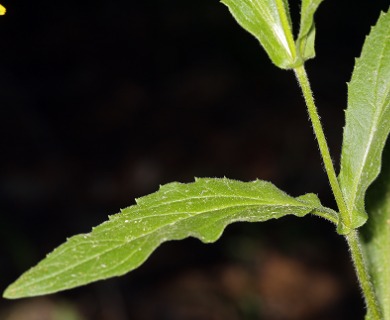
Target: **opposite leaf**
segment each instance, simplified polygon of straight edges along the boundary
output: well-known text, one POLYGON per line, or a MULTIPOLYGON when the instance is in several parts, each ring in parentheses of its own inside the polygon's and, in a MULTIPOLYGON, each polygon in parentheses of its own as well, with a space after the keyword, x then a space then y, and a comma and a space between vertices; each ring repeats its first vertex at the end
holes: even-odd
POLYGON ((324 0, 303 0, 301 11, 301 23, 299 35, 296 44, 294 40, 289 9, 287 0, 222 0, 223 3, 228 6, 229 10, 240 25, 258 39, 260 43, 264 48, 273 63, 280 68, 285 69, 291 69, 300 66, 305 61, 315 56, 314 45, 315 32, 313 18, 315 12, 319 5, 324 0))
POLYGON ((371 31, 364 44, 361 56, 356 62, 351 81, 348 86, 348 107, 346 111, 346 125, 344 131, 339 180, 342 191, 344 195, 349 216, 342 219, 339 230, 342 234, 343 227, 356 228, 364 224, 367 219, 364 203, 365 194, 368 187, 379 174, 381 165, 381 156, 390 128, 390 13, 382 14, 375 26, 371 31))
POLYGON ((124 209, 121 213, 111 216, 108 221, 93 229, 91 233, 74 236, 55 250, 36 266, 25 273, 5 291, 4 298, 14 298, 41 295, 71 288, 102 279, 125 274, 141 265, 161 243, 170 240, 179 240, 190 236, 195 237, 206 243, 216 241, 228 224, 239 221, 263 221, 291 214, 301 217, 315 210, 315 214, 334 220, 334 214, 326 208, 322 208, 317 197, 311 194, 294 199, 283 192, 270 183, 259 180, 247 183, 226 179, 215 179, 203 178, 189 184, 172 183, 163 186, 155 193, 138 199, 137 204, 124 209))

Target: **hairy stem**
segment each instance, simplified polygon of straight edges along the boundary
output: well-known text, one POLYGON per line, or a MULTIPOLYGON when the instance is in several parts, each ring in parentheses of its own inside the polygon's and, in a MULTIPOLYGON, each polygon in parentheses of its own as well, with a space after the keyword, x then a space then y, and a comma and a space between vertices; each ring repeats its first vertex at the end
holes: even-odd
POLYGON ((360 244, 360 240, 357 229, 351 229, 351 221, 335 171, 321 123, 314 100, 307 75, 303 65, 294 69, 296 76, 301 87, 315 135, 317 139, 320 151, 328 178, 340 212, 340 220, 338 223, 338 232, 344 234, 348 243, 358 279, 364 295, 367 307, 367 311, 368 319, 373 320, 382 320, 381 313, 373 287, 367 269, 366 264, 360 244))
POLYGON ((307 106, 308 112, 319 147, 325 168, 330 184, 333 193, 339 210, 341 219, 338 224, 338 232, 345 235, 351 231, 351 218, 346 207, 343 196, 335 171, 320 119, 315 104, 309 81, 305 69, 303 65, 294 69, 298 82, 302 90, 305 101, 307 106))
POLYGON ((350 249, 351 255, 359 282, 364 295, 367 308, 367 315, 366 319, 375 320, 381 320, 382 318, 381 311, 379 307, 378 301, 366 266, 366 262, 363 253, 360 242, 359 234, 357 230, 352 230, 347 236, 346 234, 346 239, 350 249))

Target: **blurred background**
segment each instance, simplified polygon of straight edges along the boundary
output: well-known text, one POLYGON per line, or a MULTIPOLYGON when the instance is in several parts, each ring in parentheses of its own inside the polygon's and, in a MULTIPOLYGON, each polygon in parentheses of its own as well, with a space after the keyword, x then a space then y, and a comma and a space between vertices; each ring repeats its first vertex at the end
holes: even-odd
MULTIPOLYGON (((292 72, 282 71, 272 65, 254 38, 238 27, 225 6, 214 0, 123 1, 5 1, 7 14, 0 18, 0 216, 0 291, 72 234, 86 232, 119 210, 134 203, 134 198, 156 191, 159 185, 172 181, 191 182, 194 177, 227 177, 248 181, 258 178, 271 181, 294 197, 309 192, 317 193, 325 205, 334 206, 301 95, 292 72)), ((123 277, 100 282, 69 291, 44 297, 14 301, 0 300, 0 320, 132 320, 305 319, 363 319, 364 308, 343 239, 336 234, 333 226, 316 218, 289 218, 258 224, 239 224, 228 227, 223 237, 216 244, 204 245, 193 239, 163 244, 141 268, 123 277)), ((388 1, 328 1, 322 4, 316 16, 317 36, 316 46, 317 58, 306 64, 335 163, 339 160, 346 92, 355 57, 359 56, 363 41, 382 10, 388 10, 388 1)), ((300 7, 296 0, 291 4, 294 18, 300 7)))

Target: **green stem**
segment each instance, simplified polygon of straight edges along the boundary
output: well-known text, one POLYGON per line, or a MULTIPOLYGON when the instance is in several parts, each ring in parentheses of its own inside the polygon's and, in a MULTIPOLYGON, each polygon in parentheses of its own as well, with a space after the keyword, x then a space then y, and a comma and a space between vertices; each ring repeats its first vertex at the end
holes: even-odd
POLYGON ((362 288, 366 303, 368 319, 373 320, 382 320, 381 313, 373 287, 371 283, 369 274, 367 270, 366 264, 360 244, 359 234, 357 230, 351 228, 351 221, 335 171, 321 123, 314 100, 310 85, 304 66, 303 65, 294 69, 297 79, 302 90, 307 107, 310 119, 312 123, 314 132, 317 139, 320 151, 328 178, 339 209, 341 218, 338 224, 338 229, 339 233, 344 234, 348 243, 358 279, 362 288))
POLYGON ((374 320, 381 320, 382 318, 381 311, 378 304, 376 295, 371 282, 369 274, 366 267, 366 262, 361 248, 359 235, 357 230, 352 230, 349 234, 345 236, 350 249, 351 255, 355 268, 357 276, 365 298, 367 309, 367 319, 374 320))
POLYGON ((297 79, 302 90, 307 107, 309 116, 313 127, 314 133, 317 139, 320 151, 331 188, 335 198, 340 214, 341 218, 338 224, 338 232, 345 235, 351 231, 351 219, 344 201, 343 195, 340 187, 337 178, 327 143, 319 116, 315 104, 309 81, 305 69, 303 65, 294 69, 297 79))

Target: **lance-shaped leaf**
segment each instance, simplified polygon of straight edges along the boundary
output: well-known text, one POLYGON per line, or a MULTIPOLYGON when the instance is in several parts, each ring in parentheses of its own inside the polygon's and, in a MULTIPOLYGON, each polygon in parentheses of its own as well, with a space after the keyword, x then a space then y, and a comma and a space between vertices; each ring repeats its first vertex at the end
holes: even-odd
POLYGON ((365 194, 368 187, 378 175, 381 165, 381 156, 390 128, 390 13, 382 14, 375 26, 371 31, 364 44, 361 56, 356 62, 351 81, 348 86, 348 107, 346 111, 346 124, 344 130, 340 172, 339 180, 348 211, 350 216, 343 219, 339 225, 341 233, 344 226, 356 228, 364 224, 367 219, 364 203, 365 194))
POLYGON ((221 0, 228 7, 233 16, 243 28, 256 37, 267 53, 273 63, 280 68, 285 69, 291 69, 300 66, 305 61, 315 56, 314 47, 315 32, 313 18, 314 14, 322 0, 303 0, 301 11, 301 25, 297 43, 294 42, 289 8, 287 0, 221 0))
POLYGON ((47 256, 44 260, 24 274, 4 292, 4 297, 11 298, 40 295, 67 289, 110 277, 122 275, 142 264, 148 257, 162 242, 190 237, 195 237, 206 243, 216 241, 228 224, 239 221, 263 221, 291 214, 301 217, 311 212, 334 221, 336 216, 331 210, 321 207, 318 199, 313 193, 294 199, 270 183, 259 180, 247 183, 226 179, 217 179, 203 178, 189 184, 173 183, 162 186, 156 193, 138 199, 137 204, 124 209, 121 213, 111 216, 108 221, 93 229, 91 233, 74 236, 47 256))
MULTIPOLYGON (((363 239, 362 243, 368 262, 368 268, 374 287, 376 291, 384 320, 390 320, 390 228, 390 139, 386 144, 386 146, 383 157, 383 168, 378 178, 368 190, 367 195, 367 207, 370 217, 364 226, 362 231, 363 235, 363 239)), ((371 319, 369 315, 366 319, 371 319)))

